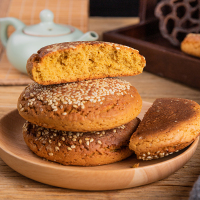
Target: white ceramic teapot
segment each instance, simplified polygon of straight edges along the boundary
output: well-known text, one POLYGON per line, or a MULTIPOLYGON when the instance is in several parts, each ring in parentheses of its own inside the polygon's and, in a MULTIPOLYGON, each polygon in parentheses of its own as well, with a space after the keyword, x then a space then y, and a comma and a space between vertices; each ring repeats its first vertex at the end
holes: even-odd
POLYGON ((0 18, 0 35, 1 41, 6 48, 7 57, 11 64, 17 69, 26 74, 26 64, 28 59, 32 54, 37 52, 41 47, 52 44, 56 43, 76 41, 94 41, 98 39, 98 35, 96 32, 90 31, 84 34, 78 29, 69 25, 63 25, 53 23, 54 14, 49 10, 46 9, 40 12, 40 16, 41 22, 35 25, 27 26, 19 20, 15 18, 10 17, 4 18, 0 18), (9 25, 13 25, 16 30, 8 39, 7 34, 7 29, 9 25))

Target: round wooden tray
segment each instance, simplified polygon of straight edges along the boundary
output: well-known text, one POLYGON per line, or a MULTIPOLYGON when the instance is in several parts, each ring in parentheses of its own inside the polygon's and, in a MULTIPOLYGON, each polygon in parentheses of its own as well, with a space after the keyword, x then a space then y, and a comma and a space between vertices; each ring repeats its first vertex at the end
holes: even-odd
MULTIPOLYGON (((187 148, 179 152, 163 158, 161 159, 146 161, 137 160, 135 155, 134 155, 123 161, 103 166, 88 167, 70 166, 65 166, 52 162, 46 161, 32 153, 26 145, 23 139, 22 132, 22 126, 25 120, 19 116, 17 109, 2 117, 0 124, 0 156, 5 163, 13 169, 23 175, 34 180, 47 184, 60 187, 73 189, 86 190, 110 190, 127 188, 139 186, 151 183, 163 179, 176 171, 184 165, 193 155, 197 147, 199 138, 195 141, 187 148), (139 163, 139 167, 133 169, 132 166, 137 163, 139 163)), ((143 108, 139 117, 142 118, 144 114, 150 106, 151 104, 143 101, 143 108)))

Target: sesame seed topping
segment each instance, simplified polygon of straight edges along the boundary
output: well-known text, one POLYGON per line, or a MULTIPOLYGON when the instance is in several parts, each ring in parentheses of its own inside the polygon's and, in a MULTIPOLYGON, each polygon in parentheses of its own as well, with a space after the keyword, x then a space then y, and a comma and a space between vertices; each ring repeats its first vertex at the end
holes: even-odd
POLYGON ((61 141, 65 141, 65 137, 60 138, 63 140, 61 141))
POLYGON ((48 153, 49 156, 53 156, 53 153, 48 153))
POLYGON ((77 148, 76 147, 75 145, 71 145, 72 150, 73 148, 77 148))
POLYGON ((88 147, 90 142, 88 140, 87 142, 86 140, 86 144, 88 147))
MULTIPOLYGON (((29 84, 29 86, 25 88, 24 94, 21 98, 28 99, 27 104, 28 106, 32 106, 34 101, 36 104, 36 100, 42 102, 41 107, 42 112, 43 106, 49 105, 54 112, 59 110, 63 110, 67 105, 72 105, 74 109, 80 108, 84 110, 88 101, 94 103, 98 102, 101 104, 105 100, 106 96, 118 94, 121 95, 127 94, 127 91, 130 90, 130 83, 120 79, 116 78, 105 78, 101 79, 90 80, 77 82, 43 86, 36 83, 29 84)), ((19 107, 21 111, 25 111, 24 110, 25 105, 20 104, 19 107)), ((67 115, 67 112, 62 112, 62 115, 67 115)))

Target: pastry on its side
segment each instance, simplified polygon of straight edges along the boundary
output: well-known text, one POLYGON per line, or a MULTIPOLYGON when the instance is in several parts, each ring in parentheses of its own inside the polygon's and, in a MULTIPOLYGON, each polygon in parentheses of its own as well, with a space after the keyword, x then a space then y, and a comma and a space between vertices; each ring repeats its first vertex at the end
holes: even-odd
POLYGON ((156 100, 146 113, 139 126, 135 133, 131 137, 129 146, 136 154, 138 159, 148 160, 160 158, 168 155, 178 151, 186 147, 190 144, 199 136, 200 130, 200 106, 196 102, 189 100, 177 98, 161 98, 156 100))
POLYGON ((30 57, 27 62, 27 72, 31 79, 40 84, 45 85, 65 83, 69 82, 73 82, 91 79, 103 78, 108 77, 131 76, 136 75, 142 73, 144 67, 146 63, 145 58, 139 54, 138 50, 125 46, 117 44, 105 42, 95 41, 93 42, 72 42, 60 43, 47 46, 42 48, 35 54, 30 57))
POLYGON ((200 57, 200 34, 197 34, 191 33, 187 35, 184 39, 181 44, 181 50, 186 53, 197 57, 200 57))
POLYGON ((138 118, 137 118, 126 124, 111 130, 84 133, 80 132, 78 133, 62 131, 58 131, 53 129, 47 129, 33 124, 29 122, 26 122, 23 127, 23 131, 24 139, 29 148, 37 155, 48 160, 53 161, 60 163, 64 165, 70 165, 91 166, 107 164, 117 162, 129 157, 132 153, 128 146, 130 138, 133 133, 137 127, 140 121, 138 118))
POLYGON ((99 79, 56 85, 45 86, 34 83, 26 87, 20 96, 18 102, 18 106, 19 114, 25 119, 33 123, 46 128, 51 128, 59 130, 78 132, 98 131, 111 129, 127 123, 137 117, 141 110, 142 106, 142 100, 137 90, 126 81, 115 78, 107 78, 103 79, 99 79))

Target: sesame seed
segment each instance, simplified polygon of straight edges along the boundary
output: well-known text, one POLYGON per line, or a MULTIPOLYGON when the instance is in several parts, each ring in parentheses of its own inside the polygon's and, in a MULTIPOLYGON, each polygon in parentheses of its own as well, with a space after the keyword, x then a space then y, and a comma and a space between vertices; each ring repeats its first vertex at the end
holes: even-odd
POLYGON ((61 143, 59 141, 58 144, 59 148, 61 145, 61 143))
POLYGON ((147 159, 150 160, 153 158, 151 156, 147 156, 147 159))
POLYGON ((65 137, 60 138, 63 140, 61 141, 65 141, 65 137))
POLYGON ((72 141, 76 141, 76 138, 73 138, 72 141))
POLYGON ((89 141, 91 139, 89 138, 85 138, 86 141, 89 141))
POLYGON ((53 153, 48 153, 49 156, 53 156, 53 153))
POLYGON ((157 159, 159 157, 157 155, 153 155, 155 156, 153 157, 157 159))
POLYGON ((62 115, 67 115, 67 113, 65 112, 63 112, 62 115))
POLYGON ((77 148, 76 147, 75 145, 71 145, 72 150, 73 148, 77 148))
POLYGON ((72 149, 73 148, 67 147, 67 150, 71 151, 72 149))
POLYGON ((86 107, 83 105, 81 105, 81 109, 84 109, 86 107))
POLYGON ((86 140, 86 144, 88 147, 90 142, 88 140, 87 142, 86 140))
POLYGON ((98 142, 97 140, 98 144, 102 144, 102 143, 99 139, 98 142))
POLYGON ((82 144, 82 140, 80 138, 79 143, 82 144))
POLYGON ((59 147, 56 146, 55 149, 55 151, 59 151, 59 147))
POLYGON ((95 140, 92 138, 91 137, 90 142, 93 142, 95 140))
POLYGON ((113 132, 116 133, 116 129, 113 129, 113 132))

